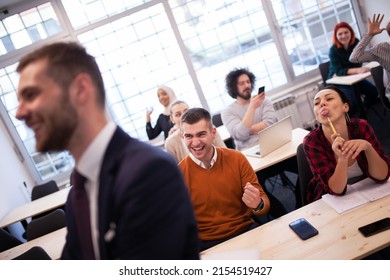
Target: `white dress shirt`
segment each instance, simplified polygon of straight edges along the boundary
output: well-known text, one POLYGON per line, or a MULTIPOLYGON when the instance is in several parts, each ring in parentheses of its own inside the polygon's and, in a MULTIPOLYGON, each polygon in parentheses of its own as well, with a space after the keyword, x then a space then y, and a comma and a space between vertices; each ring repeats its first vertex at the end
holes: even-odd
MULTIPOLYGON (((198 165, 203 168, 206 169, 207 169, 206 167, 203 162, 199 160, 196 158, 195 157, 192 153, 189 153, 190 158, 198 165)), ((217 159, 217 152, 215 147, 213 144, 213 152, 214 154, 212 158, 210 163, 210 167, 208 169, 211 169, 215 163, 217 159)))
POLYGON ((78 163, 76 163, 76 168, 80 174, 87 178, 87 180, 85 184, 86 192, 88 196, 90 209, 92 242, 96 259, 100 259, 99 243, 98 216, 98 201, 99 181, 99 177, 104 154, 105 154, 107 147, 116 129, 116 125, 112 122, 108 122, 106 126, 102 129, 82 155, 78 163))

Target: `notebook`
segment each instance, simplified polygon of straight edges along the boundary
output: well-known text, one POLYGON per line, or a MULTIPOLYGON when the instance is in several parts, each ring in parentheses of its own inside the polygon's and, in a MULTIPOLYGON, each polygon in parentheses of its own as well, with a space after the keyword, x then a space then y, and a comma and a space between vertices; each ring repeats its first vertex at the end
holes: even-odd
POLYGON ((258 135, 259 135, 259 149, 253 150, 251 156, 263 157, 274 151, 292 140, 292 131, 293 129, 292 124, 292 120, 291 116, 288 116, 260 131, 258 135))

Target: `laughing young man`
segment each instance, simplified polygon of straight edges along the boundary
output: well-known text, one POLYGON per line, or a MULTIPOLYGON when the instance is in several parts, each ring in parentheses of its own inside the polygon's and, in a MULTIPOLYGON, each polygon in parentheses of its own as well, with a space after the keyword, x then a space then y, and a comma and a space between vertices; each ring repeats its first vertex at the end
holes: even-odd
POLYGON ((197 221, 202 250, 209 248, 259 225, 252 219, 252 215, 262 215, 267 213, 270 207, 269 199, 259 183, 256 175, 246 158, 241 152, 230 149, 216 147, 212 144, 216 134, 216 130, 213 126, 209 112, 201 108, 191 108, 184 113, 181 119, 181 128, 184 141, 190 153, 179 165, 182 171, 189 190, 197 221))

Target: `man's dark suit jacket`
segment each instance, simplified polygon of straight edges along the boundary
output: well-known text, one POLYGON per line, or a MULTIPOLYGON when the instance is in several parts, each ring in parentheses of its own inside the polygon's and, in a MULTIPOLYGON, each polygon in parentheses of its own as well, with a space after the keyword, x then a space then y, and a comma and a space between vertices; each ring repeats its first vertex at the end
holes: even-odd
MULTIPOLYGON (((181 174, 174 159, 167 153, 162 150, 132 138, 119 128, 117 128, 106 150, 101 169, 98 202, 99 213, 98 218, 100 259, 199 259, 197 228, 189 195, 181 174)), ((62 259, 82 259, 76 225, 77 213, 73 212, 72 206, 73 190, 71 190, 66 204, 67 227, 68 232, 64 249, 62 253, 62 259)))

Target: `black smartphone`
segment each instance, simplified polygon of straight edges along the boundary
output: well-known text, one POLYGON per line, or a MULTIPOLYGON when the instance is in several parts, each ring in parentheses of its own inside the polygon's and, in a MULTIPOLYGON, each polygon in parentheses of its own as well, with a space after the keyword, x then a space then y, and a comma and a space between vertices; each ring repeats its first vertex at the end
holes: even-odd
POLYGON ((258 94, 260 94, 264 92, 265 88, 265 86, 261 86, 263 87, 259 87, 258 92, 258 94))
POLYGON ((366 237, 368 237, 377 233, 390 229, 390 217, 389 217, 382 219, 369 224, 361 227, 358 230, 366 237))
POLYGON ((306 219, 302 218, 299 219, 289 224, 290 228, 303 240, 305 240, 310 238, 318 234, 318 230, 311 225, 306 219))

